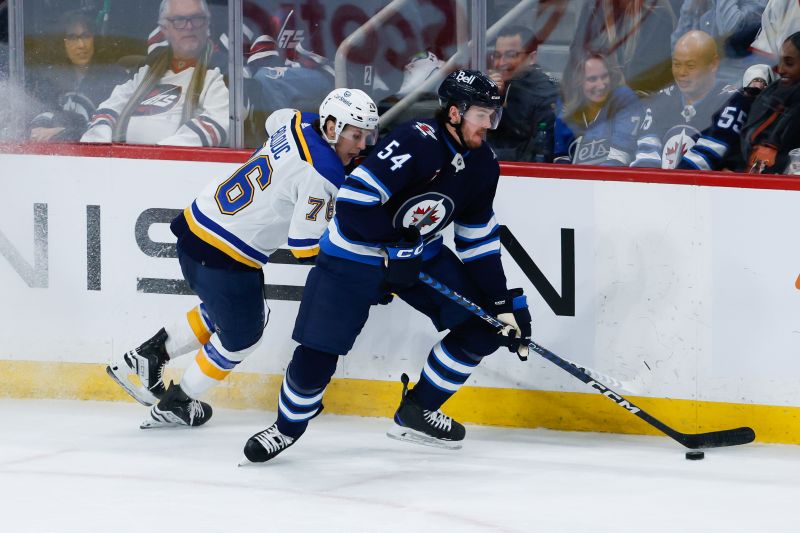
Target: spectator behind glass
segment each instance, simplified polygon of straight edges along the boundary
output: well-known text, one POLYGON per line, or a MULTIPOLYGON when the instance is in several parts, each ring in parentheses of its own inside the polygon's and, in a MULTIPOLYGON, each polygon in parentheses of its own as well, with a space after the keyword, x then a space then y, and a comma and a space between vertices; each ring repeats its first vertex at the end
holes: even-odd
POLYGON ((763 12, 761 20, 761 29, 751 45, 752 51, 769 59, 772 65, 777 62, 782 43, 792 34, 800 30, 800 2, 796 0, 769 0, 763 12))
POLYGON ((766 65, 754 65, 745 74, 745 88, 735 94, 715 116, 715 120, 681 162, 680 168, 703 170, 729 169, 754 173, 784 173, 789 161, 788 152, 800 146, 800 32, 796 32, 784 41, 777 70, 779 78, 761 90, 765 82, 771 79, 771 69, 766 65))
POLYGON ((781 47, 777 72, 779 79, 765 89, 754 101, 742 132, 742 153, 747 155, 747 168, 752 172, 782 173, 789 162, 788 152, 800 146, 800 32, 795 32, 784 41, 781 47))
POLYGON ((591 54, 577 64, 574 70, 566 72, 562 84, 563 105, 559 101, 555 127, 555 163, 587 164, 611 166, 628 166, 632 160, 636 145, 636 137, 641 119, 641 105, 635 93, 629 88, 621 84, 621 77, 612 62, 600 55, 591 54))
POLYGON ((714 114, 731 96, 735 89, 717 80, 717 73, 720 61, 715 41, 709 34, 695 29, 683 35, 677 42, 672 53, 672 70, 675 83, 663 90, 645 103, 645 110, 637 144, 636 160, 630 165, 636 167, 675 168, 683 154, 693 146, 701 131, 709 127, 714 114))
POLYGON ((169 44, 156 50, 148 59, 148 64, 140 68, 132 80, 116 87, 109 98, 101 104, 92 121, 91 127, 82 138, 83 142, 120 142, 188 146, 223 146, 227 144, 229 95, 220 68, 208 68, 213 46, 209 39, 209 11, 205 0, 163 0, 160 5, 158 22, 169 44))
POLYGON ((311 38, 307 30, 296 29, 303 22, 299 13, 287 8, 282 19, 280 29, 275 29, 275 35, 266 34, 258 36, 253 42, 247 62, 247 66, 262 90, 261 100, 267 113, 287 107, 309 112, 317 109, 320 101, 334 88, 335 74, 332 62, 321 55, 311 50, 311 38))
POLYGON ((613 57, 614 62, 621 67, 624 81, 634 91, 653 93, 670 83, 670 38, 675 26, 675 15, 668 0, 588 0, 581 11, 578 20, 575 39, 571 45, 567 70, 572 70, 588 54, 597 53, 606 57, 613 57))
POLYGON ((537 43, 531 30, 522 26, 511 26, 500 31, 494 45, 494 50, 490 55, 489 77, 497 84, 504 101, 504 109, 498 129, 489 131, 488 139, 499 160, 519 161, 552 160, 552 133, 555 120, 555 104, 558 98, 558 85, 536 65, 537 43), (540 147, 535 147, 532 141, 538 131, 540 122, 546 124, 548 147, 544 150, 540 147))
POLYGON ((700 30, 706 32, 717 42, 721 52, 721 60, 718 78, 728 83, 738 84, 743 71, 755 61, 749 58, 750 52, 749 47, 761 27, 761 17, 768 0, 685 0, 681 8, 677 26, 672 35, 672 44, 673 48, 680 37, 692 30, 700 30))
POLYGON ((63 55, 60 61, 41 70, 32 70, 29 90, 42 104, 41 112, 30 123, 30 139, 34 141, 77 141, 86 130, 98 104, 107 98, 116 85, 125 81, 127 76, 123 68, 116 65, 99 65, 93 62, 95 56, 94 35, 91 19, 84 12, 72 11, 64 14, 59 25, 63 38, 63 55))

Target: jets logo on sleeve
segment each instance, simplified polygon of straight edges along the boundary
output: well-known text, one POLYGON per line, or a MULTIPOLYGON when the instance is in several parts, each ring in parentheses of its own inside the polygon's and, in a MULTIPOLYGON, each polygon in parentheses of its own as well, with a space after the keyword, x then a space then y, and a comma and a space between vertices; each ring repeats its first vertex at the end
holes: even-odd
POLYGON ((429 125, 425 123, 419 122, 415 122, 414 128, 420 132, 424 136, 430 137, 435 140, 437 139, 435 133, 434 129, 429 125))
POLYGON ((444 228, 452 215, 454 208, 454 201, 447 196, 434 192, 428 192, 409 199, 396 212, 393 223, 395 227, 401 227, 415 226, 419 229, 422 236, 436 234, 440 228, 444 228))

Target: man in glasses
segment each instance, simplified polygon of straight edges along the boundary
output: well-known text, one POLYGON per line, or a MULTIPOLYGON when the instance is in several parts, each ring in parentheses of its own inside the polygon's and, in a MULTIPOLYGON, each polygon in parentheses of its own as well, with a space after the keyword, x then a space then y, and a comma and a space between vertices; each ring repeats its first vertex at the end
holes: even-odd
POLYGON ((243 452, 250 462, 266 462, 296 442, 305 431, 310 420, 322 411, 322 398, 340 357, 348 353, 366 322, 372 305, 383 304, 392 293, 430 318, 437 330, 450 332, 432 347, 415 388, 408 390, 408 377, 403 374, 404 391, 395 417, 396 427, 388 434, 391 438, 447 448, 459 448, 466 429, 459 423, 438 410, 466 381, 482 359, 502 346, 525 356, 531 332, 531 317, 521 289, 508 290, 500 256, 499 227, 493 211, 493 202, 499 178, 499 163, 484 139, 488 131, 496 127, 502 114, 501 97, 495 83, 480 71, 458 70, 448 75, 438 89, 440 108, 434 119, 413 120, 394 128, 347 178, 337 198, 336 212, 320 242, 320 253, 308 278, 292 336, 299 344, 287 369, 279 397, 277 422, 248 439, 243 452), (505 337, 458 305, 418 281, 422 270, 490 311, 509 326, 512 333, 505 337), (455 251, 443 244, 443 230, 452 223, 454 227, 455 251))
POLYGON ((340 88, 330 93, 319 107, 319 115, 301 113, 289 108, 276 111, 265 122, 269 139, 237 172, 211 182, 170 226, 177 239, 178 258, 186 282, 202 301, 140 346, 121 355, 107 369, 108 374, 141 404, 154 406, 141 428, 203 425, 212 415, 211 407, 197 399, 225 379, 230 372, 258 347, 270 313, 263 295, 264 267, 276 249, 286 244, 297 259, 314 261, 320 237, 334 213, 334 199, 345 177, 345 169, 356 155, 377 140, 378 114, 374 102, 361 90, 340 88), (195 355, 178 384, 164 385, 162 372, 169 360, 187 354, 195 355))
POLYGON ((558 95, 558 84, 536 64, 537 43, 532 31, 524 26, 510 26, 501 30, 496 39, 493 52, 489 55, 490 76, 497 85, 504 99, 502 120, 496 131, 489 132, 489 142, 500 160, 550 162, 552 158, 552 134, 555 117, 555 105, 558 95))
POLYGON ((227 146, 229 94, 220 68, 210 66, 213 47, 209 40, 210 30, 209 10, 205 0, 164 0, 160 4, 158 22, 168 44, 149 56, 147 64, 139 69, 133 79, 116 87, 109 98, 100 105, 93 118, 90 129, 82 137, 82 142, 118 142, 188 146, 227 146))

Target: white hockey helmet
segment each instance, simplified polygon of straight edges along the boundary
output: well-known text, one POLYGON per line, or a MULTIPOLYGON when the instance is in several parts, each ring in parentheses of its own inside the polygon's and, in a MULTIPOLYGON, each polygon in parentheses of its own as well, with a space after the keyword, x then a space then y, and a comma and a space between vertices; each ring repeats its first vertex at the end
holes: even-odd
POLYGON ((356 89, 339 88, 335 89, 326 96, 319 108, 320 126, 324 138, 331 144, 336 144, 345 126, 350 125, 367 131, 366 145, 373 145, 377 139, 378 133, 378 122, 379 118, 377 107, 371 98, 363 91, 356 89), (325 133, 325 121, 332 116, 335 120, 334 139, 329 139, 325 133))

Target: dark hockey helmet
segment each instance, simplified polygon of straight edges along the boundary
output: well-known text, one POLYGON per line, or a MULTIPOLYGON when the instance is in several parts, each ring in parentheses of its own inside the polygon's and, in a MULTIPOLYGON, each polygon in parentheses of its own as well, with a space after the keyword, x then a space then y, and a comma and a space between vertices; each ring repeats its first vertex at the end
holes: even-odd
POLYGON ((442 109, 454 104, 464 104, 465 110, 474 105, 490 108, 501 108, 502 100, 497 86, 494 81, 480 71, 459 69, 449 74, 442 82, 438 90, 439 103, 442 109))

